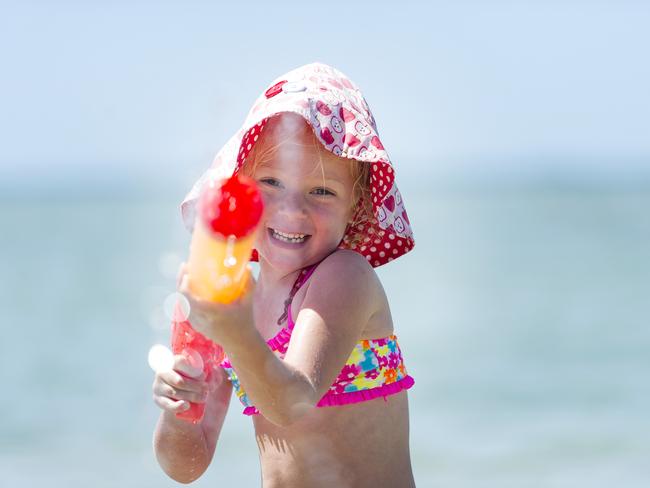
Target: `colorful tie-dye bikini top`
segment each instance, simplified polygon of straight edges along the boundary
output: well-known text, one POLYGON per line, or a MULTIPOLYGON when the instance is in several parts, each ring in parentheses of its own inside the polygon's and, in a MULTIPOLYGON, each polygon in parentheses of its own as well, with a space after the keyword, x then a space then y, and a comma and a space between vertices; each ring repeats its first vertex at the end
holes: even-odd
MULTIPOLYGON (((360 340, 355 346, 339 375, 318 403, 317 407, 342 405, 361 402, 394 394, 413 386, 414 382, 413 378, 407 374, 404 364, 402 354, 394 334, 384 338, 360 340)), ((272 338, 267 341, 268 346, 279 358, 284 359, 291 337, 294 324, 291 313, 291 297, 310 277, 318 265, 304 269, 297 279, 287 305, 287 325, 272 338)), ((227 357, 221 363, 234 387, 237 396, 245 408, 243 414, 254 415, 260 412, 252 405, 227 357)))

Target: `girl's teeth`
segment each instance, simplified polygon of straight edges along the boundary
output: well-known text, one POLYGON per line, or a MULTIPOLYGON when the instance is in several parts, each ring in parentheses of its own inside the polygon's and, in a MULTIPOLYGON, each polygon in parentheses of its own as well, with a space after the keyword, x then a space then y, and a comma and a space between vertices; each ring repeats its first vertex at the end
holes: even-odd
POLYGON ((279 240, 286 242, 293 243, 299 243, 304 241, 306 234, 291 234, 282 232, 272 229, 274 237, 279 240))

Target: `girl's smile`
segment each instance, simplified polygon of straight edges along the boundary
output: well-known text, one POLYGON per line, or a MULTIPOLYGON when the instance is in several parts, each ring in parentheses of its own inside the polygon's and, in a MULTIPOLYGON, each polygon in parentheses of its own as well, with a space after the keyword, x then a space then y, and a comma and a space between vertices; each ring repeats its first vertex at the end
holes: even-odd
POLYGON ((268 231, 273 239, 280 241, 282 243, 286 243, 294 245, 299 245, 304 244, 307 239, 312 236, 307 234, 295 233, 288 233, 280 231, 276 229, 268 228, 268 231))

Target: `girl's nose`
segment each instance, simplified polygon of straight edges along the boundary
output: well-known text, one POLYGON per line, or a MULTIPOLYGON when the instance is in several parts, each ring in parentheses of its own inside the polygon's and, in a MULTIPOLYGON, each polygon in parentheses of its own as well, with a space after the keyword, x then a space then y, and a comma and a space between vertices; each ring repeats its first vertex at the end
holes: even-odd
POLYGON ((278 211, 286 216, 296 218, 300 218, 306 216, 306 203, 302 194, 286 192, 279 203, 278 211))

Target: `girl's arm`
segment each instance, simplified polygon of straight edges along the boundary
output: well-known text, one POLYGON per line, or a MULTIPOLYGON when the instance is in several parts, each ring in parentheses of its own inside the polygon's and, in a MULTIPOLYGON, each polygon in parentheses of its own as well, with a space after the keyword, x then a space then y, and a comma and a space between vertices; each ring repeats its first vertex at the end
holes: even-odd
POLYGON ((201 422, 194 424, 177 418, 175 413, 183 409, 186 401, 193 401, 197 399, 187 392, 195 386, 192 379, 184 378, 174 371, 157 374, 154 384, 154 397, 157 404, 163 409, 156 427, 153 440, 154 450, 158 462, 167 475, 176 481, 183 483, 189 483, 197 479, 205 472, 213 457, 220 432, 227 412, 233 385, 225 377, 225 372, 219 368, 214 371, 216 378, 214 389, 207 395, 205 413, 201 422), (171 400, 165 393, 170 387, 174 389, 173 395, 166 393, 177 399, 187 397, 184 402, 171 400))
POLYGON ((323 261, 312 277, 292 334, 292 339, 284 360, 280 360, 271 352, 263 339, 254 327, 242 327, 237 334, 223 334, 220 343, 228 353, 229 359, 252 402, 267 419, 279 425, 291 424, 315 406, 334 381, 348 358, 370 317, 378 310, 383 292, 376 275, 371 267, 363 257, 353 251, 337 251, 323 261))

